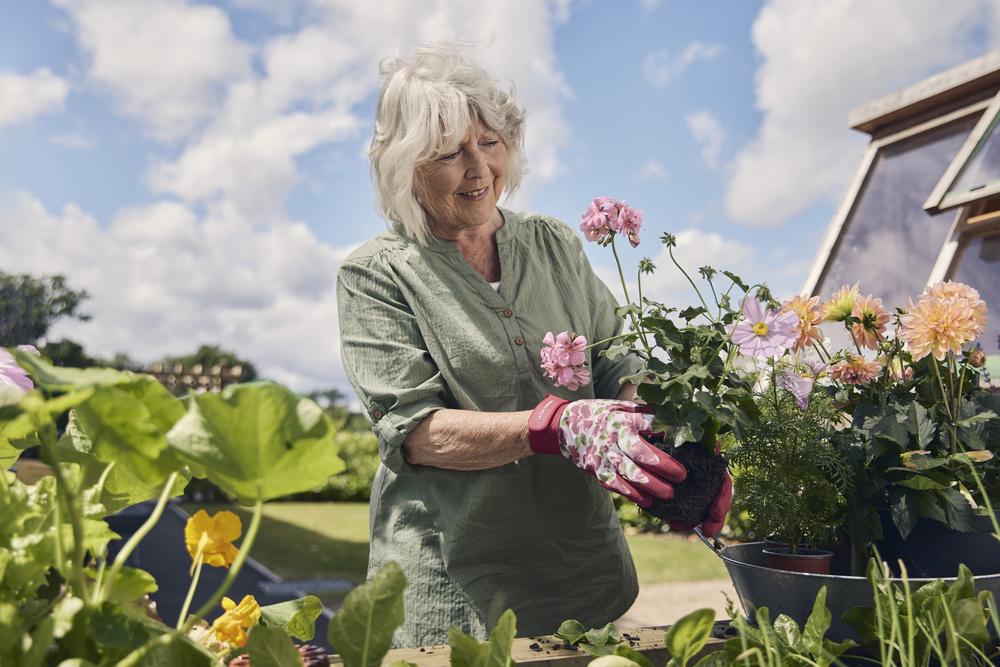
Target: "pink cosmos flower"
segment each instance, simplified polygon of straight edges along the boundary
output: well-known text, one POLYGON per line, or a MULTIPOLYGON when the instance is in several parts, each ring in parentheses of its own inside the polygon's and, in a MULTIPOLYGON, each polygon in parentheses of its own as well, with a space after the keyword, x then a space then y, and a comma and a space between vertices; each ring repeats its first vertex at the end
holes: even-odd
POLYGON ((574 336, 567 332, 562 332, 556 335, 549 331, 543 339, 544 347, 540 350, 541 366, 545 371, 547 376, 554 380, 556 385, 566 387, 573 391, 590 382, 590 372, 586 365, 586 355, 587 339, 582 336, 574 336))
POLYGON ((625 235, 633 247, 637 247, 639 243, 639 233, 642 223, 643 211, 629 206, 625 202, 602 196, 595 198, 582 217, 580 228, 588 240, 603 244, 609 242, 615 233, 625 235))
POLYGON ((0 385, 13 386, 25 393, 31 390, 34 386, 27 374, 16 362, 13 357, 7 350, 0 348, 0 385))
POLYGON ((796 403, 803 410, 807 408, 809 403, 809 398, 815 381, 815 377, 804 377, 790 369, 786 369, 776 375, 776 382, 779 387, 788 391, 795 397, 796 403))
POLYGON ((799 332, 799 318, 794 312, 788 311, 782 312, 763 308, 756 298, 747 295, 742 308, 743 319, 731 327, 732 340, 738 345, 742 354, 759 358, 778 357, 796 342, 799 332))

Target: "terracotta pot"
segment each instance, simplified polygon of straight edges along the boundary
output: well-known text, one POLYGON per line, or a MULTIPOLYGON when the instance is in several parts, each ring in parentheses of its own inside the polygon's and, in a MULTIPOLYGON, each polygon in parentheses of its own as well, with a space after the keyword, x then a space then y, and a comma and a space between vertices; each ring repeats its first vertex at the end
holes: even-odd
POLYGON ((831 564, 834 554, 830 551, 800 548, 793 554, 789 547, 775 547, 766 547, 763 551, 767 558, 769 568, 795 572, 817 574, 830 574, 831 564))

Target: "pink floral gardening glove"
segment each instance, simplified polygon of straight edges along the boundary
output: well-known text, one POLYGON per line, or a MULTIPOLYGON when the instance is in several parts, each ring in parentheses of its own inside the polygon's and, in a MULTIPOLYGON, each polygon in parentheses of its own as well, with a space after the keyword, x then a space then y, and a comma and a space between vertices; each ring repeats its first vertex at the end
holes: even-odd
POLYGON ((628 498, 642 507, 650 507, 654 498, 671 499, 675 494, 670 482, 681 483, 688 473, 683 465, 645 440, 643 434, 649 434, 652 422, 652 409, 629 401, 613 400, 580 400, 571 402, 549 395, 535 408, 529 420, 529 436, 533 451, 542 454, 561 454, 579 468, 595 476, 603 486, 628 498))

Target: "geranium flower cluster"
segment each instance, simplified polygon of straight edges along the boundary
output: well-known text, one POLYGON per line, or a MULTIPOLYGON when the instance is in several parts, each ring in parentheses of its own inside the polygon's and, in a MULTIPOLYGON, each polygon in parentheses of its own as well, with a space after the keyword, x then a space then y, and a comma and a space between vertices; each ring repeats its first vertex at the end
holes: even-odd
POLYGON ((587 240, 597 242, 603 245, 610 244, 616 234, 620 234, 628 239, 631 245, 636 248, 639 244, 639 232, 642 224, 643 214, 642 210, 629 207, 626 202, 607 197, 596 197, 583 215, 580 227, 587 240))
POLYGON ((915 362, 929 354, 939 361, 944 360, 948 352, 961 353, 964 345, 982 335, 986 324, 987 307, 977 290, 962 283, 943 281, 926 288, 916 303, 910 302, 906 313, 901 316, 899 338, 905 342, 915 362))
POLYGON ((557 386, 562 386, 574 391, 589 383, 591 379, 590 372, 586 365, 586 355, 587 341, 586 337, 564 332, 555 335, 548 331, 543 340, 544 345, 540 352, 541 360, 541 366, 545 371, 546 375, 553 380, 557 386))

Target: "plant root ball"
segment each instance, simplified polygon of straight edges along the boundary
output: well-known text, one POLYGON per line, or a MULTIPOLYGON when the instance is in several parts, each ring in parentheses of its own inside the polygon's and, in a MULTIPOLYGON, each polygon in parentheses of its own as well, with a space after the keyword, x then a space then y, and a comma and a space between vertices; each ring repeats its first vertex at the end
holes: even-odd
POLYGON ((699 443, 685 443, 678 446, 664 444, 659 438, 649 438, 651 443, 683 464, 689 473, 683 483, 673 484, 675 495, 671 500, 654 499, 653 503, 645 512, 669 524, 678 523, 698 525, 706 518, 709 507, 723 484, 727 462, 722 455, 710 453, 706 447, 699 443))

